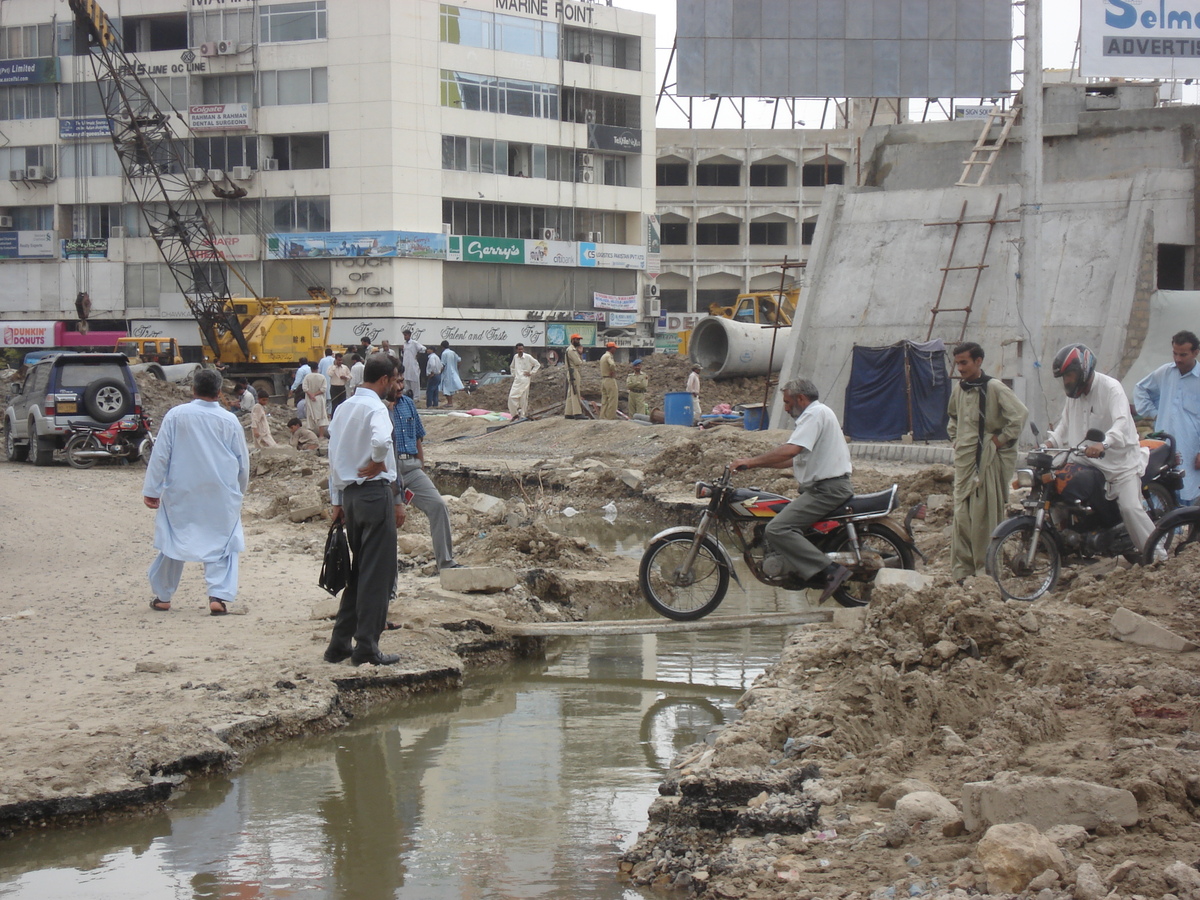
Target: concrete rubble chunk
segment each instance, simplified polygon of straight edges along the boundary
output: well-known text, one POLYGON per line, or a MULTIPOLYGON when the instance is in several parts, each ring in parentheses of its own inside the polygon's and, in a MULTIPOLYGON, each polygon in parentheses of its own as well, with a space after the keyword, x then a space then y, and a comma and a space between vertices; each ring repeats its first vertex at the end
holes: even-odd
POLYGON ((492 495, 484 494, 481 493, 471 499, 469 503, 469 508, 474 512, 481 515, 503 517, 505 510, 505 501, 492 495))
POLYGON ((1181 895, 1196 895, 1200 890, 1200 872, 1191 866, 1181 861, 1176 861, 1164 868, 1164 876, 1168 885, 1177 893, 1181 895))
POLYGON ((643 470, 625 468, 618 471, 618 476, 623 483, 628 487, 632 489, 638 489, 641 485, 645 476, 643 470))
POLYGON ((855 631, 861 631, 865 627, 867 607, 856 607, 854 608, 839 608, 834 610, 831 622, 833 627, 855 631))
POLYGON ((961 820, 961 815, 953 803, 939 793, 932 791, 917 791, 905 795, 897 800, 895 806, 895 816, 908 824, 931 821, 940 824, 961 820))
POLYGON ((320 516, 326 508, 322 506, 309 506, 294 510, 288 513, 288 519, 293 522, 302 522, 320 516))
POLYGON ((912 570, 902 569, 883 568, 877 572, 874 583, 876 587, 893 586, 915 591, 923 588, 931 584, 931 579, 927 576, 912 570))
POLYGON ((1060 848, 1075 849, 1081 848, 1087 844, 1089 837, 1087 830, 1079 825, 1057 825, 1046 830, 1044 834, 1060 848))
POLYGON ((1075 871, 1075 887, 1074 892, 1075 900, 1101 900, 1108 894, 1109 890, 1092 864, 1084 862, 1075 871))
POLYGON ((1049 829, 1057 825, 1076 825, 1092 831, 1108 818, 1125 827, 1134 825, 1138 819, 1137 801, 1130 791, 1075 779, 1059 777, 1011 777, 1000 781, 967 783, 963 785, 962 800, 964 821, 969 831, 976 831, 996 824, 1020 822, 1029 824, 1041 829, 1049 829))
POLYGON ((893 809, 900 798, 908 794, 916 792, 930 792, 937 793, 936 788, 928 783, 915 779, 904 779, 885 789, 879 796, 877 802, 881 808, 893 809))
POLYGON ((1171 652, 1188 652, 1198 650, 1200 646, 1136 613, 1121 606, 1113 615, 1110 625, 1110 635, 1120 641, 1171 652))
POLYGON ((313 603, 309 616, 309 620, 320 620, 331 619, 335 617, 340 606, 340 601, 336 598, 332 598, 313 603))
POLYGON ((441 586, 447 590, 463 593, 495 593, 510 589, 516 585, 518 580, 516 574, 511 570, 498 566, 479 566, 465 567, 443 569, 440 573, 441 586))
POLYGON ((427 535, 413 534, 399 534, 397 540, 398 550, 405 555, 412 556, 431 552, 432 548, 432 541, 427 535))
POLYGON ((1031 881, 1048 869, 1065 874, 1066 862, 1062 852, 1034 826, 1026 823, 1011 823, 991 826, 976 847, 976 855, 984 867, 989 893, 1018 893, 1025 890, 1031 881))

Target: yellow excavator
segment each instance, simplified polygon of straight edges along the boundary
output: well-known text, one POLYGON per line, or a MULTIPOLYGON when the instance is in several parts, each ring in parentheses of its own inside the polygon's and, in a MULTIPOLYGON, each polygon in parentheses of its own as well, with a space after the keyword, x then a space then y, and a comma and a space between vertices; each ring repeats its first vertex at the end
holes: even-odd
MULTIPOLYGON (((774 325, 777 319, 780 327, 790 327, 798 302, 800 292, 797 288, 783 292, 781 304, 779 291, 759 291, 739 294, 732 305, 710 304, 708 311, 709 315, 733 320, 745 324, 774 325)), ((685 356, 689 354, 690 342, 692 331, 680 332, 678 353, 685 356)))

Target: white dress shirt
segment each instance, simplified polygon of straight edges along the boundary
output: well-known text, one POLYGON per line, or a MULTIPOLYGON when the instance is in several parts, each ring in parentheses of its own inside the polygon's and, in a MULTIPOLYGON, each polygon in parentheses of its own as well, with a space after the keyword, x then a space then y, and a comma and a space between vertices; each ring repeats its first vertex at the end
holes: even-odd
POLYGON ((332 506, 341 506, 343 490, 350 484, 361 484, 367 480, 380 480, 395 484, 397 473, 393 443, 393 427, 388 407, 371 388, 359 387, 354 394, 339 406, 330 425, 329 454, 329 487, 332 506), (383 462, 385 468, 372 479, 365 479, 358 475, 358 470, 370 462, 383 462))

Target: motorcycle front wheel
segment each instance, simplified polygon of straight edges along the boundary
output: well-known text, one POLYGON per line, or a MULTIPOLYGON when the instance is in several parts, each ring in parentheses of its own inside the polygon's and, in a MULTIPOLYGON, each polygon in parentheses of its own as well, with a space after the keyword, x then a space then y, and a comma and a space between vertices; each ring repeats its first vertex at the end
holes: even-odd
POLYGON ((1197 526, 1200 522, 1200 507, 1186 506, 1171 511, 1158 519, 1143 551, 1142 565, 1151 565, 1160 550, 1168 557, 1175 555, 1185 546, 1197 539, 1197 526))
MULTIPOLYGON (((883 568, 915 569, 915 559, 909 546, 883 526, 868 524, 859 531, 859 544, 862 549, 877 552, 883 559, 883 568)), ((844 607, 861 607, 869 604, 873 587, 874 577, 861 581, 851 577, 833 594, 834 600, 844 607)), ((841 554, 854 552, 848 537, 835 550, 841 554)))
POLYGON ((682 572, 681 568, 695 540, 695 533, 674 533, 651 543, 642 558, 639 570, 639 583, 643 596, 653 609, 665 617, 681 621, 690 621, 702 618, 717 608, 728 591, 730 573, 718 544, 713 537, 707 536, 701 541, 689 572, 682 572))
POLYGON ((1049 534, 1043 531, 1038 536, 1032 564, 1027 563, 1030 546, 1034 540, 1035 522, 1028 518, 1015 518, 1002 523, 993 533, 986 556, 986 571, 997 583, 1004 598, 1026 601, 1035 600, 1054 588, 1061 572, 1061 560, 1057 545, 1049 534))
POLYGON ((73 468, 82 469, 89 469, 95 465, 96 459, 82 456, 82 452, 91 452, 100 451, 101 447, 97 438, 91 433, 80 432, 73 435, 68 440, 64 448, 67 461, 73 468))

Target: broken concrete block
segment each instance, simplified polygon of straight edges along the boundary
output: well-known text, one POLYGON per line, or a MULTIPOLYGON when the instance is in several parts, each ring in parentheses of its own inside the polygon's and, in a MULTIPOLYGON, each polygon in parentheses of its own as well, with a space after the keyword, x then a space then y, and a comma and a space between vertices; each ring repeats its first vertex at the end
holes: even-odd
POLYGON ((950 501, 949 494, 931 494, 927 496, 925 503, 928 511, 934 511, 939 510, 949 505, 950 501))
POLYGON ((969 831, 975 831, 995 824, 1023 822, 1044 830, 1061 824, 1074 824, 1091 831, 1100 825, 1102 820, 1110 818, 1123 826, 1131 826, 1138 821, 1137 801, 1130 791, 1074 779, 1058 777, 1015 777, 991 782, 973 782, 964 784, 962 794, 963 818, 969 831))
POLYGON ((1198 650, 1200 646, 1136 613, 1121 606, 1114 614, 1110 623, 1110 635, 1118 640, 1138 645, 1171 652, 1186 652, 1198 650))
POLYGON ((1088 842, 1089 836, 1087 830, 1077 825, 1057 825, 1046 830, 1044 834, 1059 847, 1073 850, 1081 848, 1088 842))
POLYGON ((408 556, 426 555, 432 552, 432 541, 428 536, 417 534, 400 534, 397 538, 397 546, 399 551, 408 556))
POLYGON ((1102 900, 1110 891, 1095 868, 1091 863, 1084 862, 1076 869, 1074 895, 1076 900, 1102 900))
POLYGON ((341 602, 335 598, 330 599, 317 602, 312 605, 309 616, 310 620, 320 620, 331 619, 335 617, 338 611, 341 602))
POLYGON ((627 468, 619 470, 618 475, 619 479, 627 486, 632 489, 638 489, 641 485, 644 479, 644 472, 640 470, 627 468))
POLYGON ((505 502, 500 498, 490 495, 479 493, 469 501, 469 507, 474 513, 487 516, 503 517, 505 510, 505 502))
POLYGON ((1200 891, 1200 872, 1183 862, 1176 861, 1166 867, 1163 874, 1167 883, 1178 895, 1194 895, 1200 891))
POLYGON ((288 519, 293 522, 299 523, 322 515, 325 509, 323 506, 309 506, 293 510, 288 513, 288 519))
POLYGON ((922 589, 931 583, 931 579, 927 576, 912 570, 904 569, 882 568, 876 574, 874 583, 876 587, 894 586, 914 591, 922 589))
POLYGON ((1062 852, 1034 826, 1024 823, 992 825, 976 847, 976 854, 985 869, 989 893, 1018 893, 1025 890, 1033 879, 1049 868, 1065 875, 1066 863, 1062 852))
POLYGON ((179 664, 172 662, 153 660, 141 660, 136 663, 135 668, 135 672, 139 673, 162 674, 173 673, 179 671, 179 664))
POLYGON ((463 593, 494 593, 510 589, 517 584, 517 576, 511 570, 497 566, 480 566, 443 569, 440 573, 441 586, 447 590, 463 593))
POLYGON ((834 609, 831 622, 833 627, 856 631, 861 631, 865 626, 867 607, 852 607, 834 609))
POLYGON ((893 809, 900 798, 914 792, 936 792, 936 788, 925 782, 915 779, 903 779, 884 790, 879 796, 877 802, 880 807, 888 809, 893 809))
POLYGON ((953 803, 937 792, 929 791, 916 791, 903 796, 896 801, 895 808, 896 818, 911 826, 916 823, 930 821, 940 824, 961 821, 961 815, 953 803))

